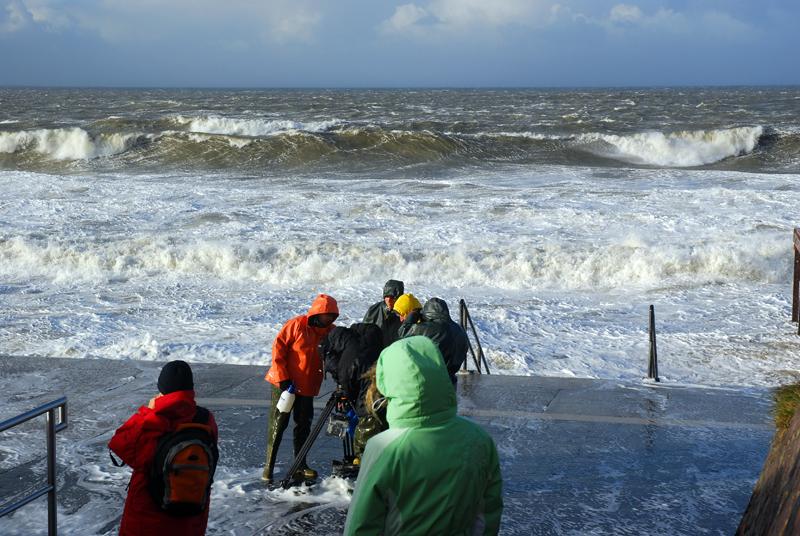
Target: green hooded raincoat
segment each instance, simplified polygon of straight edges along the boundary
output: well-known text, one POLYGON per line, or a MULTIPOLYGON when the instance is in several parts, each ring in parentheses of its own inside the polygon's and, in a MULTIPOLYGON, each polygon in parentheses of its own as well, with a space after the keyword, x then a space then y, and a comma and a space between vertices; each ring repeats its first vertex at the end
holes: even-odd
POLYGON ((439 350, 428 337, 416 336, 400 340, 382 352, 377 365, 377 386, 388 400, 387 419, 390 429, 369 439, 347 518, 344 534, 426 535, 496 534, 499 530, 502 507, 502 483, 497 452, 493 440, 480 426, 456 415, 456 394, 439 350))

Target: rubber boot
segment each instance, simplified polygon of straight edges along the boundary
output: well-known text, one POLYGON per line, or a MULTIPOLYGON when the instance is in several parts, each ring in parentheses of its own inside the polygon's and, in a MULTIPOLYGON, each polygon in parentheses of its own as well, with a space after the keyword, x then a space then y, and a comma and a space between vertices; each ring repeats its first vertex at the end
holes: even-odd
MULTIPOLYGON (((295 457, 296 458, 309 436, 313 418, 313 397, 298 396, 295 401, 294 416, 295 425, 294 429, 293 444, 295 457)), ((318 477, 318 472, 308 467, 306 459, 303 459, 299 468, 294 474, 293 478, 298 481, 309 481, 314 480, 318 477)))
POLYGON ((273 481, 274 468, 278 451, 281 443, 283 434, 288 425, 290 413, 281 413, 276 407, 280 394, 280 389, 273 388, 270 418, 267 435, 266 464, 262 474, 262 480, 269 484, 273 481))

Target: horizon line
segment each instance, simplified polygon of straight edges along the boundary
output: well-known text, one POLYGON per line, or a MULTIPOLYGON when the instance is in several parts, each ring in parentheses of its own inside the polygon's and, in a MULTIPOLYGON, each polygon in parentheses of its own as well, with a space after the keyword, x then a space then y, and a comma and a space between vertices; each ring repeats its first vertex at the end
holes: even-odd
POLYGON ((230 86, 198 85, 50 85, 26 84, 0 84, 0 89, 135 89, 139 90, 154 89, 189 90, 278 90, 290 91, 319 90, 477 90, 581 90, 604 89, 668 89, 735 88, 785 88, 800 87, 800 83, 780 83, 776 84, 681 84, 673 85, 665 84, 643 85, 543 85, 539 86, 529 85, 500 85, 496 86, 486 85, 411 85, 407 86, 375 85, 336 85, 280 86, 234 85, 230 86))

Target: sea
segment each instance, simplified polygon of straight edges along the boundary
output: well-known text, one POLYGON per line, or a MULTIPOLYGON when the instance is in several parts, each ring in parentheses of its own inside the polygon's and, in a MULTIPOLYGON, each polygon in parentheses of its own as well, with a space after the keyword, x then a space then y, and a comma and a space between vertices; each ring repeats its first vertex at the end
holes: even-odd
POLYGON ((268 365, 272 341, 285 320, 305 312, 318 292, 335 296, 341 309, 340 326, 359 322, 388 279, 398 279, 421 301, 440 296, 457 320, 460 299, 468 305, 491 373, 641 381, 648 371, 650 305, 654 306, 660 380, 665 383, 762 388, 800 379, 800 339, 791 321, 792 231, 800 222, 800 87, 735 88, 459 89, 0 89, 0 355, 114 359, 268 365))

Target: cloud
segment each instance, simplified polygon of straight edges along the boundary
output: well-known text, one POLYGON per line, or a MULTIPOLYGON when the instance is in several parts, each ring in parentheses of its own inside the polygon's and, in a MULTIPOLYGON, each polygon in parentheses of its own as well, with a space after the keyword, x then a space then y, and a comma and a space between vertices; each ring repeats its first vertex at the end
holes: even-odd
POLYGON ((10 33, 18 31, 26 25, 28 21, 27 12, 19 1, 12 1, 5 4, 4 14, 0 15, 0 33, 10 33))
POLYGON ((632 38, 649 41, 674 38, 676 36, 683 38, 691 37, 694 41, 712 40, 716 42, 750 42, 759 36, 758 28, 742 21, 730 14, 712 10, 684 12, 662 7, 648 13, 637 5, 622 3, 611 6, 607 11, 592 14, 574 10, 567 5, 557 4, 552 7, 550 21, 554 25, 567 26, 571 25, 576 26, 585 25, 600 28, 616 38, 632 38))
POLYGON ((194 37, 211 34, 218 38, 221 31, 228 31, 227 39, 244 42, 250 40, 280 43, 313 41, 322 17, 322 10, 316 5, 322 0, 271 0, 267 2, 256 2, 248 0, 170 0, 84 0, 9 0, 5 6, 6 18, 0 18, 0 30, 7 32, 15 31, 29 24, 52 30, 71 29, 78 32, 96 34, 106 41, 115 43, 145 39, 150 41, 167 40, 179 35, 194 37))
POLYGON ((640 21, 643 16, 641 9, 637 6, 626 4, 620 4, 613 6, 610 12, 609 19, 612 22, 632 23, 640 21))
POLYGON ((68 15, 62 11, 60 7, 53 6, 49 0, 23 0, 26 9, 34 23, 53 29, 57 29, 66 27, 70 25, 71 21, 68 15))
POLYGON ((405 4, 397 7, 394 14, 387 20, 383 22, 382 29, 387 32, 391 32, 402 33, 413 30, 416 26, 418 22, 428 16, 428 12, 424 9, 419 7, 414 4, 405 4))
POLYGON ((644 13, 639 7, 627 4, 616 4, 610 11, 607 17, 594 22, 617 34, 626 30, 647 31, 653 36, 658 34, 693 35, 700 37, 710 37, 716 40, 732 42, 739 41, 749 41, 757 37, 758 33, 757 29, 727 13, 716 11, 704 11, 693 13, 680 12, 665 8, 661 8, 650 14, 644 13))
POLYGON ((392 16, 381 23, 380 27, 384 32, 414 35, 437 33, 467 33, 475 29, 489 29, 494 30, 511 25, 531 26, 543 23, 546 19, 553 2, 545 0, 494 0, 490 2, 483 0, 433 0, 424 6, 412 3, 398 6, 392 16))

